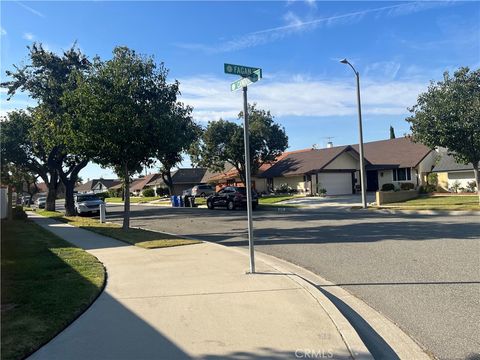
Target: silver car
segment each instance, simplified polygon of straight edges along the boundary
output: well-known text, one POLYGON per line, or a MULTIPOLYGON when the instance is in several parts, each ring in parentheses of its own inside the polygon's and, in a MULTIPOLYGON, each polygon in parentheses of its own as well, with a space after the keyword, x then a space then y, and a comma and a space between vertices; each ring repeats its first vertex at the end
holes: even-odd
POLYGON ((100 209, 100 205, 105 203, 101 199, 94 194, 77 194, 75 197, 75 211, 78 215, 99 213, 100 209))
POLYGON ((39 197, 35 202, 36 207, 39 209, 44 209, 46 205, 46 199, 48 198, 44 197, 39 197))

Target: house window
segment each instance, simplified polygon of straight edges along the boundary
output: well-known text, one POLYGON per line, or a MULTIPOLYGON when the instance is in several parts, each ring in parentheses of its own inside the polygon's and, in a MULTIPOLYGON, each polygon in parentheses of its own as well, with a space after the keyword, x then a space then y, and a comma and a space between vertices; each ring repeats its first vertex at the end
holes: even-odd
POLYGON ((411 169, 409 168, 400 168, 396 169, 393 169, 393 181, 411 181, 411 169))
POLYGON ((309 174, 305 175, 304 176, 304 180, 305 182, 310 181, 311 181, 311 175, 309 174))

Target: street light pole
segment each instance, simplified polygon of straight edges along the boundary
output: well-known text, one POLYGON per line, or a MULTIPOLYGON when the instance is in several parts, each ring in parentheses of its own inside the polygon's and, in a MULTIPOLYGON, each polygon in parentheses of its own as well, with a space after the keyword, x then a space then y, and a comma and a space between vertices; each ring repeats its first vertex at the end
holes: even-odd
POLYGON ((347 59, 344 59, 339 62, 346 64, 350 66, 354 72, 356 77, 357 91, 358 120, 359 122, 359 143, 360 165, 360 174, 361 186, 362 206, 365 210, 367 207, 366 192, 365 169, 364 158, 363 135, 362 120, 361 109, 360 86, 360 82, 359 73, 347 59))

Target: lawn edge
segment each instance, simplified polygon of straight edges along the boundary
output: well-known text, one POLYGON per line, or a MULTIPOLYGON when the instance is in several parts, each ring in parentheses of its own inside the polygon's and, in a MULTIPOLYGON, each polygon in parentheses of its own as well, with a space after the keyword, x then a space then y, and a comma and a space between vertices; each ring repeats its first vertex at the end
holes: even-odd
MULTIPOLYGON (((86 252, 95 258, 101 265, 103 269, 103 282, 101 287, 96 295, 92 300, 85 308, 84 310, 80 312, 69 321, 67 323, 63 328, 58 330, 50 339, 41 344, 34 350, 33 350, 23 357, 22 360, 26 359, 56 338, 59 334, 67 329, 71 325, 87 311, 91 308, 91 307, 103 293, 106 287, 108 279, 108 273, 105 266, 103 262, 101 261, 95 256, 89 252, 84 249, 80 248, 64 239, 60 238, 60 239, 85 252, 86 252)), ((53 236, 58 237, 57 235, 45 228, 35 222, 28 217, 26 220, 33 223, 52 234, 53 236)))
MULTIPOLYGON (((142 249, 149 250, 169 248, 183 246, 191 245, 195 245, 202 242, 202 241, 195 239, 189 239, 185 237, 177 236, 181 239, 186 240, 199 241, 187 244, 181 244, 162 247, 152 247, 150 248, 131 243, 125 240, 103 234, 101 232, 97 232, 86 227, 78 226, 71 225, 77 228, 94 233, 95 234, 113 239, 114 240, 120 241, 131 246, 135 246, 142 249)), ((70 225, 69 222, 65 220, 65 216, 63 215, 56 217, 51 217, 45 216, 37 212, 32 212, 43 217, 51 219, 70 225)), ((147 229, 136 227, 129 227, 132 229, 136 229, 144 231, 152 232, 169 235, 175 235, 164 232, 154 231, 147 229)), ((118 225, 117 223, 106 221, 105 223, 118 225)))

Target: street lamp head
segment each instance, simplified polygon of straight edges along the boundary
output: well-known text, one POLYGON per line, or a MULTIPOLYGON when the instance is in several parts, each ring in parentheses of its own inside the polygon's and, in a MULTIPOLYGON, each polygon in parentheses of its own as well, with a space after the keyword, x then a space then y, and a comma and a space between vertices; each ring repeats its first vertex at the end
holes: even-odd
POLYGON ((344 64, 348 64, 349 63, 347 59, 345 58, 339 61, 344 64))

